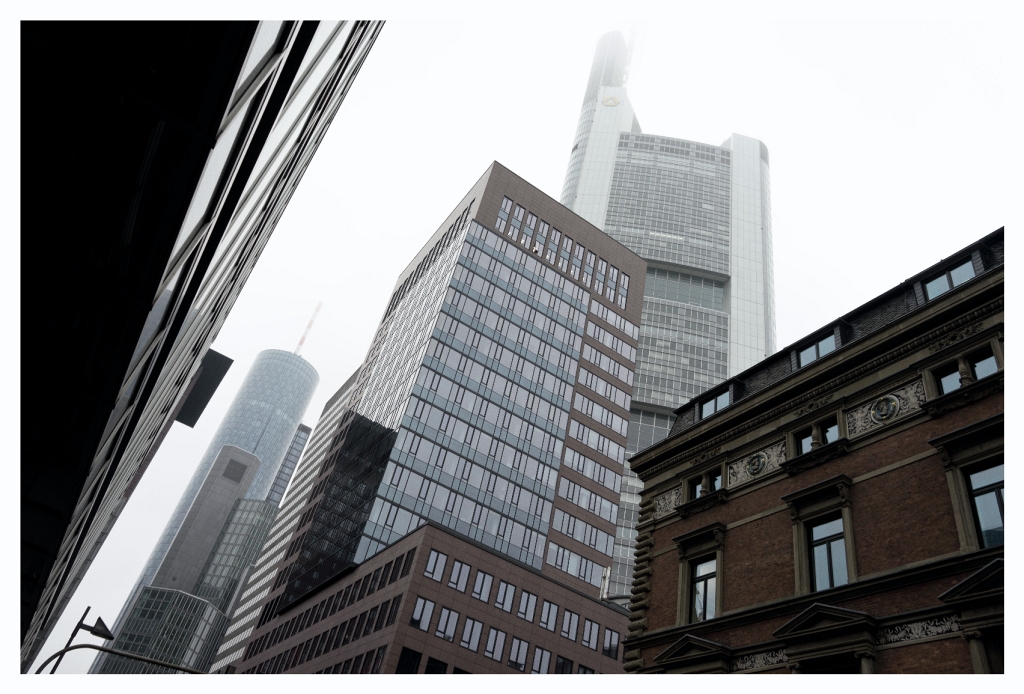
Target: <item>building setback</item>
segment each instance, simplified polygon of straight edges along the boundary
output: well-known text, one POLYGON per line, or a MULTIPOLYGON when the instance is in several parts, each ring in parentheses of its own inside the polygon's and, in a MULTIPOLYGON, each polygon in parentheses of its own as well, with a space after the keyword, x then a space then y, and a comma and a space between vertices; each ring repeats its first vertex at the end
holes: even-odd
MULTIPOLYGON (((315 369, 301 357, 281 350, 260 351, 220 424, 112 628, 116 639, 106 645, 196 669, 209 668, 228 623, 231 601, 244 573, 260 551, 277 511, 281 489, 286 485, 310 430, 299 423, 320 379, 315 369), (191 626, 202 629, 193 634, 187 626, 168 636, 163 627, 165 620, 173 621, 172 605, 187 611, 186 605, 209 616, 191 626), (145 607, 159 588, 169 611, 145 607), (168 591, 181 592, 172 602, 168 591)), ((155 672, 164 670, 102 653, 95 660, 90 672, 155 672)))
POLYGON ((630 459, 644 483, 626 669, 633 672, 950 673, 1003 672, 1003 372, 1004 232, 1001 228, 678 409, 670 437, 630 459))
MULTIPOLYGON (((620 32, 612 32, 601 37, 595 54, 560 201, 648 262, 627 450, 629 456, 661 440, 669 431, 677 407, 775 352, 774 286, 772 270, 772 237, 768 149, 758 140, 734 133, 719 146, 676 138, 643 134, 626 91, 629 51, 620 32)), ((635 527, 641 484, 628 469, 623 477, 615 555, 610 591, 623 605, 629 600, 635 527)))
MULTIPOLYGON (((21 440, 49 442, 21 450, 21 669, 28 669, 64 610, 179 411, 190 388, 210 394, 206 378, 218 370, 205 358, 380 30, 383 22, 23 22, 21 28, 22 137, 33 145, 22 160, 21 189, 24 208, 45 211, 21 219, 23 367, 33 374, 33 387, 22 389, 21 411, 42 412, 52 406, 53 393, 62 393, 62 436, 52 438, 41 417, 22 418, 21 440)), ((190 404, 185 421, 194 421, 198 411, 190 404)))
MULTIPOLYGON (((625 611, 600 602, 610 566, 630 404, 629 386, 634 364, 645 264, 632 253, 495 161, 403 272, 355 383, 347 389, 347 406, 326 410, 312 438, 330 442, 301 464, 296 483, 308 488, 297 523, 287 538, 274 532, 263 555, 280 556, 273 568, 259 560, 220 653, 242 646, 240 662, 219 657, 215 666, 265 672, 277 667, 306 672, 334 668, 337 652, 292 664, 281 655, 297 643, 282 625, 336 593, 346 579, 381 564, 376 555, 447 532, 451 558, 510 583, 503 600, 520 600, 522 587, 530 583, 555 605, 586 597, 589 611, 579 617, 608 631, 614 642, 625 627, 625 611), (258 611, 250 603, 257 592, 263 596, 258 611)), ((558 655, 558 635, 538 626, 540 607, 532 620, 519 623, 518 642, 558 655)), ((382 672, 395 672, 403 648, 424 652, 402 642, 408 630, 392 630, 382 672)), ((409 624, 417 600, 408 597, 394 619, 409 624)), ((621 663, 583 664, 597 671, 621 670, 621 663)))

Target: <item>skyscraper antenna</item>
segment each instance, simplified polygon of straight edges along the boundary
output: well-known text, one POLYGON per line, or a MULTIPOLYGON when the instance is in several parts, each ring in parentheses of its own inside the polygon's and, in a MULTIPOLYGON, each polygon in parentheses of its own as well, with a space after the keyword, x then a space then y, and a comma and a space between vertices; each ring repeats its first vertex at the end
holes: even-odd
POLYGON ((305 341, 321 308, 323 304, 319 302, 299 342, 294 354, 298 356, 305 341))
POLYGON ((627 50, 626 63, 623 76, 623 87, 628 87, 628 80, 633 59, 633 55, 638 25, 637 21, 630 22, 627 40, 627 50))

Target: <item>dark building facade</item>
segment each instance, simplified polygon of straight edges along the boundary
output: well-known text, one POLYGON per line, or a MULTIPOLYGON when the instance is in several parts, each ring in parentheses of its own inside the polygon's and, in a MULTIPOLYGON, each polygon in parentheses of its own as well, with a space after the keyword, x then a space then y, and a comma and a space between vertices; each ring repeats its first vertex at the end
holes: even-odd
POLYGON ((39 417, 22 418, 21 441, 50 440, 48 446, 26 446, 21 453, 21 668, 28 668, 73 594, 178 411, 204 359, 377 36, 383 22, 268 22, 24 22, 21 26, 21 136, 24 143, 21 173, 22 208, 36 211, 22 218, 21 249, 23 368, 33 374, 32 386, 22 389, 21 411, 44 412, 58 391, 62 400, 62 436, 53 439, 39 417))
POLYGON ((804 673, 979 673, 1003 671, 1003 296, 1003 233, 1000 229, 681 407, 669 438, 631 458, 632 467, 644 482, 625 669, 643 673, 751 672, 804 673))
MULTIPOLYGON (((327 408, 310 445, 326 444, 300 465, 295 488, 306 490, 296 524, 286 538, 273 533, 244 593, 215 669, 230 666, 244 672, 296 645, 278 629, 300 612, 334 594, 346 578, 382 563, 376 558, 425 526, 452 534, 453 559, 472 555, 483 572, 505 571, 510 586, 544 579, 546 595, 578 594, 590 598, 593 612, 580 617, 620 635, 625 625, 625 610, 602 606, 611 564, 638 331, 645 264, 634 254, 495 161, 402 274, 368 354, 343 407, 327 408), (249 602, 260 592, 259 608, 249 602), (269 632, 277 634, 268 652, 269 632)), ((517 640, 557 654, 557 635, 538 627, 540 607, 529 624, 522 622, 517 640)), ((395 631, 390 649, 397 659, 404 631, 395 631)), ((304 661, 299 672, 323 669, 304 661)), ((622 668, 610 659, 599 671, 622 668)), ((507 599, 521 595, 509 587, 507 599)))

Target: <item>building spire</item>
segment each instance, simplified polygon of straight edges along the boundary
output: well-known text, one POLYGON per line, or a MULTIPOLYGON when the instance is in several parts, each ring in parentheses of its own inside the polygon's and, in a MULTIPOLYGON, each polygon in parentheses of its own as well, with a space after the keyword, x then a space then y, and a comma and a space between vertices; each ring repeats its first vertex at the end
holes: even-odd
POLYGON ((294 354, 298 356, 305 341, 321 308, 323 304, 319 302, 299 342, 294 354))

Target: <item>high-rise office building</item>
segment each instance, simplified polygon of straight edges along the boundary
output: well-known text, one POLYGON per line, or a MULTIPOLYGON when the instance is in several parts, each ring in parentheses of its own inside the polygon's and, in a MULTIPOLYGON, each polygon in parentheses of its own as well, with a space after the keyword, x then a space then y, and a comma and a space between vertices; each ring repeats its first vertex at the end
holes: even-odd
MULTIPOLYGON (((675 418, 674 411, 695 396, 770 355, 775 349, 774 302, 768 149, 760 141, 735 133, 718 146, 677 138, 643 134, 625 88, 630 52, 621 34, 614 31, 601 38, 593 61, 560 202, 645 259, 648 265, 627 448, 629 456, 665 438, 675 418)), ((623 477, 619 525, 610 590, 623 604, 629 599, 640 482, 628 469, 623 477)))
POLYGON ((322 417, 295 481, 302 498, 283 504, 297 519, 287 534, 273 534, 250 577, 215 668, 231 666, 242 672, 511 672, 617 672, 622 670, 619 640, 627 625, 625 609, 601 600, 611 562, 620 478, 623 467, 645 264, 638 256, 495 162, 402 273, 356 381, 322 417))
MULTIPOLYGON (((319 380, 316 370, 299 356, 279 350, 260 351, 223 419, 164 530, 112 630, 116 637, 113 647, 196 668, 209 668, 228 622, 228 606, 242 575, 261 549, 276 512, 282 486, 286 486, 310 429, 299 424, 319 380), (190 632, 184 626, 171 635, 157 636, 162 619, 173 620, 177 609, 189 610, 191 606, 208 617, 193 624, 203 632, 191 635, 187 649, 182 641, 190 632), (168 598, 161 603, 167 609, 146 608, 146 604, 156 600, 155 591, 168 598), (170 601, 168 590, 188 595, 170 601), (199 607, 201 600, 211 605, 214 612, 199 607)), ((94 672, 148 672, 157 670, 136 662, 101 653, 90 670, 94 672)))
POLYGON ((21 452, 21 669, 28 669, 78 587, 191 389, 210 393, 204 381, 219 371, 206 356, 382 27, 380 21, 151 22, 46 22, 21 23, 21 134, 27 144, 20 177, 22 206, 42 212, 22 216, 22 366, 34 379, 21 393, 22 412, 44 412, 53 406, 53 393, 61 393, 61 437, 52 437, 45 417, 22 417, 21 441, 46 441, 46 445, 25 445, 21 452))

